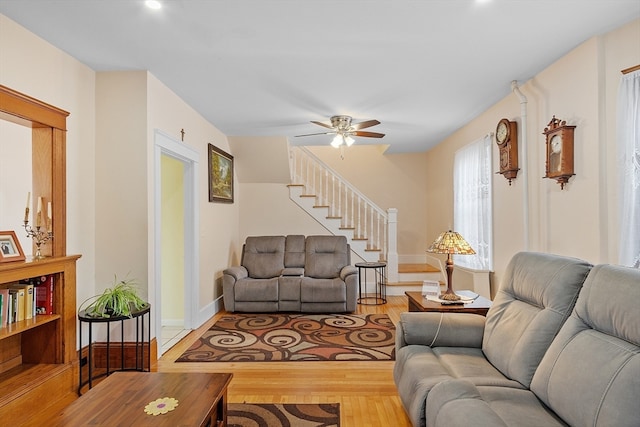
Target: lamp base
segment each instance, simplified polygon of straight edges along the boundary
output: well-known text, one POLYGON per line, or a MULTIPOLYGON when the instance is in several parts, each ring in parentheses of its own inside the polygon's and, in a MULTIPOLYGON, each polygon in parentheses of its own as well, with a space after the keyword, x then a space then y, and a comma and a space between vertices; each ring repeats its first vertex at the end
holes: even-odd
POLYGON ((453 293, 445 293, 440 295, 439 298, 442 300, 453 301, 457 301, 461 299, 458 295, 452 292, 453 293))

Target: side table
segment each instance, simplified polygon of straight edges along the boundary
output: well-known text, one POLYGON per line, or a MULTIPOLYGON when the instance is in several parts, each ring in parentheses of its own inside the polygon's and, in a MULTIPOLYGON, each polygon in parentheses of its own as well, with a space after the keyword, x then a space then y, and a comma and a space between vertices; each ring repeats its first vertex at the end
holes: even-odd
POLYGON ((380 305, 386 303, 386 262, 364 262, 362 263, 356 263, 355 265, 358 269, 359 291, 358 303, 364 305, 380 305), (367 270, 373 270, 373 281, 375 294, 367 294, 367 270), (364 287, 363 284, 363 276, 364 278, 364 287))
POLYGON ((104 376, 108 376, 115 371, 150 371, 150 351, 151 347, 150 326, 150 303, 143 309, 132 313, 131 317, 125 316, 118 316, 106 318, 89 316, 84 310, 78 313, 78 318, 80 322, 79 341, 80 350, 82 347, 82 328, 84 323, 88 324, 88 354, 87 358, 88 374, 88 379, 83 382, 82 367, 79 370, 79 378, 78 395, 82 395, 82 387, 88 384, 88 389, 92 388, 94 379, 104 376), (93 371, 94 364, 93 351, 93 325, 107 322, 106 349, 106 373, 102 373, 98 375, 94 376, 93 371), (135 367, 126 368, 125 359, 124 322, 131 320, 135 322, 135 367), (121 363, 119 369, 111 369, 110 362, 111 337, 110 324, 114 322, 120 322, 120 333, 121 363), (145 318, 148 333, 145 340, 145 318), (146 345, 146 370, 145 367, 145 343, 146 345))
POLYGON ((480 296, 473 301, 469 303, 457 305, 443 305, 439 302, 431 301, 423 297, 421 292, 414 292, 408 291, 404 294, 408 297, 408 311, 413 312, 453 312, 477 314, 485 316, 492 304, 492 301, 484 297, 480 296))

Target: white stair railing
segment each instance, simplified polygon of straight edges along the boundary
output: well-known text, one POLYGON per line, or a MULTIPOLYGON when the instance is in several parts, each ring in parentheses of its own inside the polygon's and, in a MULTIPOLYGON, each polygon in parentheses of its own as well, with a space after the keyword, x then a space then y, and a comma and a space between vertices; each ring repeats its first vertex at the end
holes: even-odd
POLYGON ((304 185, 303 197, 315 196, 315 207, 328 207, 328 218, 340 219, 340 230, 353 230, 352 240, 357 241, 361 240, 366 241, 366 251, 379 251, 379 257, 388 261, 389 279, 397 275, 396 231, 397 209, 390 209, 391 221, 388 214, 382 209, 376 205, 352 185, 319 159, 305 147, 296 146, 290 148, 290 167, 292 184, 304 185), (389 261, 395 265, 389 265, 389 261))

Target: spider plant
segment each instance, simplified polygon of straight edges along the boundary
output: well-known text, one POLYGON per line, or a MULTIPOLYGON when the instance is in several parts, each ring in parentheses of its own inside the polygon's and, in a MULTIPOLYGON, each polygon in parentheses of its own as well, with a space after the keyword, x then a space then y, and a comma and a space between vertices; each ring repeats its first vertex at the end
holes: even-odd
POLYGON ((148 303, 141 299, 138 294, 137 281, 130 279, 117 281, 119 280, 114 275, 114 284, 111 288, 107 288, 101 295, 97 295, 86 300, 80 305, 79 312, 86 302, 93 301, 86 306, 85 311, 86 315, 93 317, 102 317, 106 318, 123 316, 132 317, 132 313, 146 307, 148 303))

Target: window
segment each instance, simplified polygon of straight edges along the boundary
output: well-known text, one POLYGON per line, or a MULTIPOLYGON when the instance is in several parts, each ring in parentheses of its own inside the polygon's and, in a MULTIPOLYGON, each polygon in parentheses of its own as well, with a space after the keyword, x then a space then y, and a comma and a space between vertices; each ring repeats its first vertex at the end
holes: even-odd
POLYGON ((455 154, 454 161, 454 230, 461 234, 476 252, 476 255, 455 256, 456 265, 478 270, 493 270, 492 217, 491 135, 487 135, 458 150, 455 154))
POLYGON ((619 181, 619 229, 620 235, 619 264, 640 268, 640 70, 623 75, 619 88, 617 112, 618 110, 617 133, 618 168, 620 172, 619 181))

